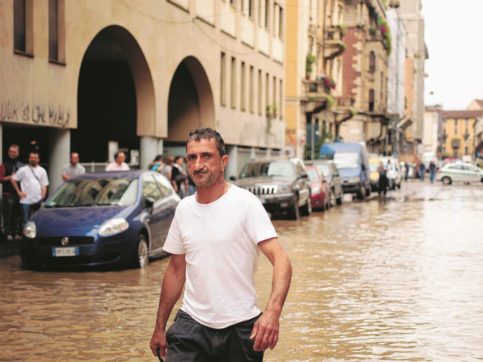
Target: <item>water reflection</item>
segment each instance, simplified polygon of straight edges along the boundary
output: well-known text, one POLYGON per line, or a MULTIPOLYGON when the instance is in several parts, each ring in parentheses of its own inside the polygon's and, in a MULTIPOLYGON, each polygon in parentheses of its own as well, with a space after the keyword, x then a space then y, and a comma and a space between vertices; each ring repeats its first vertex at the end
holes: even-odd
MULTIPOLYGON (((481 222, 483 190, 477 187, 453 187, 449 188, 413 186, 383 202, 375 198, 365 202, 350 203, 296 222, 279 220, 275 221, 282 242, 290 253, 294 268, 294 279, 283 317, 279 345, 265 356, 267 361, 376 360, 463 360, 483 358, 483 251, 481 222)), ((166 259, 154 262, 147 269, 109 272, 33 272, 20 269, 17 256, 1 260, 0 271, 0 361, 58 361, 81 360, 112 361, 153 361, 148 346, 158 302, 160 282, 167 263, 166 259)), ((261 305, 267 300, 271 282, 270 265, 262 257, 256 279, 261 305)))

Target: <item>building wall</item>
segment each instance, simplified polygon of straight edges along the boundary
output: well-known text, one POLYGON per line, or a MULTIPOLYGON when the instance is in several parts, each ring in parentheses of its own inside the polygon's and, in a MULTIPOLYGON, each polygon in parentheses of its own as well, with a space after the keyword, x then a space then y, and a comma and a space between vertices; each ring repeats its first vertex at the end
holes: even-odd
POLYGON ((460 158, 464 155, 473 155, 475 150, 475 132, 476 118, 458 118, 444 117, 444 133, 446 136, 446 140, 444 144, 443 154, 453 157, 460 158), (456 152, 452 145, 454 140, 458 140, 460 145, 456 152), (466 133, 468 137, 465 138, 466 133))
MULTIPOLYGON (((264 25, 264 2, 248 10, 248 0, 237 1, 234 8, 229 2, 218 0, 175 0, 167 1, 147 0, 117 1, 113 0, 93 1, 89 0, 63 1, 65 25, 61 43, 66 57, 59 62, 48 61, 48 0, 26 0, 31 7, 33 43, 31 55, 13 52, 13 1, 0 1, 0 81, 7 86, 0 87, 0 124, 56 127, 67 130, 78 128, 78 92, 79 76, 85 53, 94 38, 104 29, 114 29, 110 34, 124 50, 134 79, 137 102, 137 136, 161 140, 184 140, 187 135, 178 135, 176 124, 170 135, 168 121, 169 96, 174 75, 181 63, 189 68, 198 95, 200 122, 191 126, 209 125, 221 131, 227 144, 251 147, 274 148, 281 149, 284 145, 284 67, 283 63, 285 26, 284 19, 285 1, 269 1, 269 23, 264 25), (221 52, 226 54, 228 68, 233 57, 235 73, 234 82, 230 84, 231 68, 226 69, 225 105, 221 104, 221 52), (249 67, 263 74, 261 96, 255 84, 249 92, 249 67), (245 88, 242 96, 241 62, 245 64, 245 88), (267 106, 278 109, 267 117, 265 110, 267 106), (250 110, 248 105, 252 96, 256 109, 250 110), (233 105, 230 102, 232 89, 235 93, 233 105), (259 99, 261 111, 256 110, 259 99)), ((26 132, 36 133, 29 128, 26 132)))
POLYGON ((408 57, 412 62, 412 66, 414 75, 413 80, 412 97, 406 97, 408 101, 412 98, 412 106, 413 110, 412 115, 413 120, 412 131, 416 139, 422 140, 423 136, 424 108, 424 89, 425 67, 425 61, 428 55, 424 41, 424 18, 422 15, 422 4, 421 0, 406 0, 400 2, 399 12, 406 26, 408 34, 407 40, 408 52, 408 57))

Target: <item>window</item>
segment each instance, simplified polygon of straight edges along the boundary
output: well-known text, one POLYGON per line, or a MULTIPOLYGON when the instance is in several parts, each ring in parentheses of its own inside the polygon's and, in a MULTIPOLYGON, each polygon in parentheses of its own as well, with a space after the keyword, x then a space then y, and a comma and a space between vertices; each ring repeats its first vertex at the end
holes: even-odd
POLYGON ((468 155, 468 146, 465 146, 465 155, 468 155))
POLYGON ((250 66, 249 77, 249 111, 252 113, 254 113, 254 68, 253 66, 250 66))
POLYGON ((275 76, 272 79, 272 111, 274 114, 277 113, 278 109, 277 111, 277 80, 275 76))
POLYGON ((149 200, 153 203, 158 200, 162 197, 162 195, 157 185, 157 184, 153 178, 152 175, 147 175, 143 177, 143 196, 145 200, 149 200))
POLYGON ((263 90, 262 79, 262 72, 260 69, 258 72, 258 93, 257 91, 258 99, 258 114, 261 115, 262 115, 262 108, 263 110, 262 99, 263 90))
POLYGON ((231 59, 231 106, 234 110, 236 107, 236 60, 233 56, 231 59))
POLYGON ((369 111, 372 112, 374 111, 375 107, 375 99, 374 101, 375 94, 373 89, 369 90, 369 111))
POLYGON ((279 83, 279 113, 281 119, 283 115, 282 111, 284 107, 283 90, 283 80, 280 80, 279 83))
POLYGON ((167 178, 163 176, 158 174, 154 174, 154 178, 155 178, 159 188, 161 192, 162 197, 166 197, 172 194, 173 192, 172 186, 167 178))
POLYGON ((268 73, 266 73, 265 78, 265 103, 267 110, 266 108, 266 112, 270 106, 270 88, 269 81, 270 77, 268 73))
POLYGON ((254 0, 248 0, 248 12, 249 18, 253 19, 254 17, 254 13, 253 4, 254 0))
POLYGON ((455 119, 454 122, 454 133, 455 135, 458 134, 457 121, 457 119, 455 119))
POLYGON ((269 27, 269 13, 270 15, 269 8, 270 8, 269 5, 270 4, 269 0, 265 0, 265 5, 264 10, 265 8, 264 17, 264 26, 268 31, 269 27))
POLYGON ((281 39, 283 39, 283 34, 284 16, 283 9, 279 4, 279 14, 278 31, 278 37, 281 39))
POLYGON ((245 62, 241 62, 241 83, 240 102, 240 106, 242 111, 246 111, 246 69, 245 62))
POLYGON ((64 48, 63 44, 64 34, 64 19, 63 15, 64 7, 64 0, 49 0, 48 4, 49 28, 49 60, 53 61, 60 62, 64 61, 64 48))
POLYGON ((235 0, 230 0, 230 5, 235 8, 235 7, 236 3, 235 5, 235 0))
POLYGON ((371 51, 369 55, 369 71, 370 73, 374 73, 376 70, 376 59, 375 52, 373 51, 371 51))
POLYGON ((32 25, 33 21, 32 12, 32 0, 14 0, 13 4, 14 8, 13 16, 14 32, 13 30, 14 40, 14 50, 23 53, 31 55, 33 53, 32 34, 32 25))
POLYGON ((226 55, 223 51, 221 54, 220 71, 220 104, 223 106, 227 105, 226 104, 226 55))

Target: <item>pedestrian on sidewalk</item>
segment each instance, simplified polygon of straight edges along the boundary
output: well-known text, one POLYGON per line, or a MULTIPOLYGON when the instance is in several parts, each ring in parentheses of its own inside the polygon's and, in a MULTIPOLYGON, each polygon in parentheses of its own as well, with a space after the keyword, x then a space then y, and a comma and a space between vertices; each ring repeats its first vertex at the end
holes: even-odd
POLYGON ((429 175, 431 184, 434 184, 436 172, 436 164, 432 161, 431 160, 429 167, 429 175))
POLYGON ((172 169, 172 180, 176 183, 178 195, 183 199, 188 193, 188 178, 183 166, 184 164, 184 158, 179 155, 175 157, 172 169))
POLYGON ((39 209, 42 201, 47 197, 47 189, 49 182, 46 170, 39 165, 40 159, 39 154, 35 151, 31 151, 29 155, 28 165, 22 167, 11 177, 11 182, 19 198, 23 214, 23 223, 26 223, 31 215, 39 209), (18 182, 20 182, 20 186, 19 188, 18 182))
POLYGON ((24 165, 18 160, 20 151, 19 145, 13 144, 9 146, 7 158, 1 166, 0 169, 0 181, 2 184, 2 205, 4 233, 6 240, 10 241, 21 238, 22 220, 20 204, 20 200, 11 182, 12 176, 24 165))
POLYGON ((123 151, 119 151, 115 153, 114 157, 114 161, 108 164, 106 167, 105 171, 127 171, 131 168, 125 163, 126 157, 125 153, 123 151))
POLYGON ((405 182, 407 182, 409 178, 409 171, 410 167, 409 162, 406 161, 404 164, 405 170, 405 182))
POLYGON ((163 249, 172 254, 163 280, 155 328, 150 343, 150 347, 154 355, 167 356, 167 361, 262 361, 265 349, 276 347, 279 333, 279 320, 291 279, 291 265, 288 257, 278 241, 276 232, 266 212, 258 198, 251 193, 225 181, 224 173, 228 160, 223 139, 219 133, 207 127, 190 132, 186 147, 188 171, 197 187, 197 193, 185 198, 179 203, 163 249), (257 306, 253 274, 257 255, 257 250, 261 250, 273 265, 272 292, 262 315, 257 306), (173 307, 183 291, 185 286, 182 306, 177 314, 173 325, 167 330, 166 325, 173 307))
POLYGON ((156 155, 156 156, 153 160, 148 166, 148 169, 155 172, 161 172, 161 171, 165 165, 163 160, 163 156, 161 155, 156 155))
POLYGON ((388 183, 387 171, 385 167, 384 166, 383 162, 380 162, 379 167, 378 165, 377 171, 379 175, 378 184, 378 194, 380 198, 382 194, 385 199, 387 193, 388 183))
POLYGON ((419 165, 419 177, 421 182, 424 182, 425 177, 425 173, 426 169, 425 165, 422 161, 419 165))
POLYGON ((85 168, 79 163, 80 157, 79 159, 79 154, 76 152, 72 152, 70 156, 70 160, 69 164, 65 165, 62 174, 62 178, 65 182, 73 177, 80 175, 85 174, 85 168))

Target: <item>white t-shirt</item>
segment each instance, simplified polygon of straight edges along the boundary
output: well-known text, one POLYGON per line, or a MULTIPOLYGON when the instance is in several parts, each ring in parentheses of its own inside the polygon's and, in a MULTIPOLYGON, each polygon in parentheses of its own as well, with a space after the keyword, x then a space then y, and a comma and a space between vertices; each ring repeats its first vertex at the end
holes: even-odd
POLYGON ((26 197, 20 200, 20 204, 33 204, 38 202, 42 200, 41 186, 48 186, 49 184, 47 173, 44 168, 40 166, 32 167, 27 165, 22 167, 17 171, 13 177, 14 181, 20 182, 20 187, 22 191, 26 193, 26 197))
POLYGON ((262 241, 276 237, 276 232, 266 212, 258 198, 248 191, 231 184, 229 190, 214 202, 207 204, 197 203, 196 194, 184 199, 179 203, 163 249, 172 254, 185 254, 186 264, 186 280, 183 301, 181 309, 198 322, 208 327, 221 329, 257 316, 260 312, 256 304, 256 292, 254 278, 258 253, 257 244, 262 241))
POLYGON ((129 166, 125 163, 124 162, 119 165, 116 161, 109 163, 106 167, 105 171, 126 171, 130 170, 129 166))

